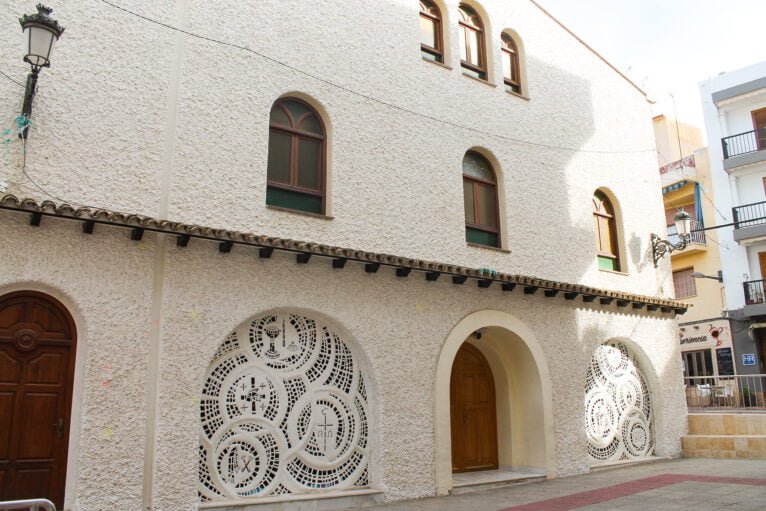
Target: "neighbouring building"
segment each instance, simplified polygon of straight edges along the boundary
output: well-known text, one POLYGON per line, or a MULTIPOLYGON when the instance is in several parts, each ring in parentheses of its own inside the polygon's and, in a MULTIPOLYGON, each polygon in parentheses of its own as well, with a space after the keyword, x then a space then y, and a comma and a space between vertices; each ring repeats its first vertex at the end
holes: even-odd
MULTIPOLYGON (((670 260, 654 265, 649 235, 665 231, 649 104, 643 92, 532 1, 524 0, 297 2, 168 2, 116 0, 112 2, 57 2, 50 7, 66 30, 55 48, 51 67, 41 71, 27 140, 10 137, 0 156, 0 342, 0 498, 49 496, 66 510, 319 509, 441 494, 479 482, 472 470, 502 481, 575 475, 601 465, 679 455, 686 413, 676 318, 687 306, 674 299, 670 260)), ((21 62, 19 18, 32 4, 13 0, 0 14, 0 69, 21 84, 28 67, 21 62)), ((0 80, 0 111, 10 123, 20 111, 24 88, 0 80)))
MULTIPOLYGON (((766 280, 766 61, 743 69, 721 74, 701 83, 700 90, 707 136, 710 147, 710 162, 716 206, 715 219, 717 225, 726 227, 717 229, 722 273, 725 290, 725 311, 731 322, 736 358, 736 370, 739 375, 766 374, 766 296, 763 291, 766 280)), ((747 385, 763 396, 763 379, 755 378, 747 385)))
POLYGON ((668 237, 674 244, 679 241, 673 219, 677 211, 684 210, 692 217, 692 234, 685 248, 671 253, 671 259, 675 297, 691 305, 688 312, 679 318, 679 340, 687 385, 694 385, 717 381, 701 377, 731 376, 736 374, 734 364, 736 354, 733 348, 731 327, 728 318, 724 317, 723 287, 718 277, 721 266, 718 248, 718 235, 714 221, 715 209, 708 148, 704 146, 701 131, 696 127, 658 115, 653 120, 668 237))

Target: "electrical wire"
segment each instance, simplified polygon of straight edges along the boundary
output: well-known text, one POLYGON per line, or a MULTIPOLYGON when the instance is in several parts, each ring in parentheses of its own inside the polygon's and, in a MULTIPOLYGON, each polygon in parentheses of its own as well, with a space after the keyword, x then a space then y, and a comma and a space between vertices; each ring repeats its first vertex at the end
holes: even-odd
POLYGON ((446 125, 480 134, 494 137, 514 143, 537 147, 583 153, 602 154, 630 154, 654 152, 655 148, 649 149, 617 151, 599 150, 590 150, 547 144, 519 139, 459 124, 454 122, 418 112, 368 95, 295 67, 285 62, 257 51, 245 46, 221 40, 191 32, 135 12, 106 0, 98 0, 106 5, 143 20, 198 39, 243 51, 260 57, 268 61, 323 83, 364 99, 416 116, 446 125))
POLYGON ((0 70, 0 75, 4 76, 6 78, 13 83, 19 86, 19 87, 26 88, 26 86, 22 83, 16 80, 4 72, 0 70))

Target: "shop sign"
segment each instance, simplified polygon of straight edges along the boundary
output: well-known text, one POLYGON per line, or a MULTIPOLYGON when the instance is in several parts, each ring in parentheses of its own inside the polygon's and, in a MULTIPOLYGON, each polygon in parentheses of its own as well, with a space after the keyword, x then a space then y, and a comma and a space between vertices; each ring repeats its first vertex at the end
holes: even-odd
POLYGON ((756 361, 755 354, 742 354, 742 357, 743 365, 748 366, 752 366, 756 365, 756 361))
POLYGON ((688 325, 680 328, 680 344, 683 350, 689 350, 709 348, 715 348, 731 345, 731 335, 728 321, 724 320, 721 320, 693 325, 688 325))

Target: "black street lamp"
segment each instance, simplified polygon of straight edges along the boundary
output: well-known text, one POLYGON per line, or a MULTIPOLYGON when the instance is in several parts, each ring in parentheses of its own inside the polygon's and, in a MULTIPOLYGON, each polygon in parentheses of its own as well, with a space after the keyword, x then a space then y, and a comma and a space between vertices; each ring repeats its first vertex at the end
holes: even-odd
POLYGON ((55 41, 60 37, 64 30, 55 19, 50 17, 52 10, 39 3, 36 7, 38 12, 30 15, 25 15, 19 19, 25 39, 25 52, 24 61, 31 65, 31 71, 28 76, 22 114, 26 121, 23 130, 19 136, 27 139, 28 123, 32 110, 32 101, 35 94, 38 76, 41 68, 50 66, 50 55, 55 41))
POLYGON ((676 250, 683 250, 688 244, 691 234, 691 217, 687 212, 680 210, 674 216, 674 221, 680 242, 674 244, 668 240, 664 240, 655 234, 651 234, 651 238, 654 266, 658 267, 658 262, 665 254, 670 253, 676 250))

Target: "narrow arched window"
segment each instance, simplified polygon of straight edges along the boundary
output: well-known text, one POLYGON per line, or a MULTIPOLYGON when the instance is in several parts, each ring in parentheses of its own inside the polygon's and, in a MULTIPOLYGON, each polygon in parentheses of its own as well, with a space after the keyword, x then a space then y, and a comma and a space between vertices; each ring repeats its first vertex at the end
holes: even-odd
POLYGON ((428 0, 420 0, 420 27, 421 51, 423 58, 441 63, 444 63, 444 57, 441 15, 439 8, 436 4, 428 0))
POLYGON ((466 241, 473 243, 496 247, 500 247, 500 235, 496 177, 491 165, 487 159, 478 153, 470 151, 464 156, 462 167, 463 173, 464 205, 466 228, 466 241))
POLYGON ((507 90, 518 94, 522 94, 520 66, 520 57, 517 44, 509 34, 503 32, 501 36, 502 43, 501 56, 503 68, 504 84, 507 90))
POLYGON ((461 65, 463 69, 463 73, 478 78, 483 79, 487 79, 487 69, 483 22, 475 10, 465 4, 461 4, 458 9, 460 18, 459 23, 460 34, 459 39, 461 54, 461 65))
POLYGON ((293 98, 286 98, 276 102, 271 110, 268 157, 266 204, 313 213, 325 214, 325 184, 324 179, 325 157, 325 132, 323 122, 315 110, 303 101, 293 98))
POLYGON ((595 191, 593 198, 593 211, 595 238, 598 263, 599 268, 603 270, 620 271, 619 247, 618 243, 616 223, 614 208, 611 202, 605 194, 600 191, 595 191))

